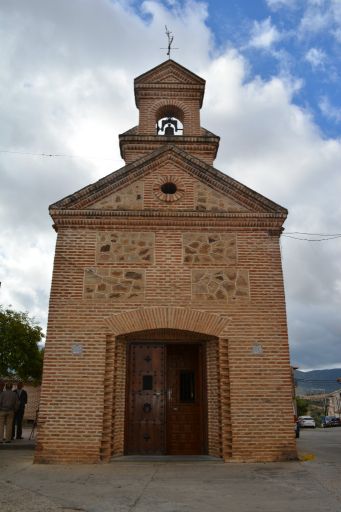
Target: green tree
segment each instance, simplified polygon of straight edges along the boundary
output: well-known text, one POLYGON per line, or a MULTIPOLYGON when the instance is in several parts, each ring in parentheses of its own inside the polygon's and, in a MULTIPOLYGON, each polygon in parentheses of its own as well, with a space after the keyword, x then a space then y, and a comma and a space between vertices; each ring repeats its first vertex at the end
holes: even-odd
POLYGON ((27 312, 18 312, 0 305, 0 377, 19 378, 25 381, 32 379, 35 381, 41 381, 43 358, 43 349, 38 346, 44 336, 41 328, 33 319, 29 317, 27 312))
POLYGON ((307 415, 307 413, 309 409, 310 402, 308 400, 301 398, 297 397, 296 399, 297 409, 297 416, 302 416, 307 415))

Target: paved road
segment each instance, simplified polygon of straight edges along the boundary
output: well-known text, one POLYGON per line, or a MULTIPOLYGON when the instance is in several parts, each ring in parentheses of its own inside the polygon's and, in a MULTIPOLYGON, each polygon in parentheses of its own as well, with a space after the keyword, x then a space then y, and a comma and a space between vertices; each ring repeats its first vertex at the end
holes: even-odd
POLYGON ((147 512, 259 512, 341 512, 341 428, 323 430, 303 431, 299 443, 301 458, 312 459, 305 462, 296 462, 261 464, 225 464, 218 462, 157 463, 153 462, 114 462, 110 464, 77 466, 33 465, 31 450, 0 450, 0 512, 147 512))
POLYGON ((304 459, 304 455, 313 455, 314 459, 309 462, 304 463, 304 467, 306 471, 311 477, 312 481, 320 484, 332 496, 339 500, 339 512, 341 511, 341 426, 336 428, 318 429, 314 430, 306 429, 301 429, 301 437, 298 444, 300 457, 304 459))

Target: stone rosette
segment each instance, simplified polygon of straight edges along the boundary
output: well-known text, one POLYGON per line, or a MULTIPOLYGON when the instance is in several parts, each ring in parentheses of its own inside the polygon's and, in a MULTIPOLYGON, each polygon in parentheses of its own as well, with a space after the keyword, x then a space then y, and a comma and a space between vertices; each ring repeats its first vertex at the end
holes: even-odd
POLYGON ((184 186, 178 178, 171 175, 166 176, 162 176, 158 178, 155 182, 153 186, 153 190, 154 194, 159 200, 164 202, 171 203, 177 201, 183 197, 184 191, 184 186), (176 191, 173 193, 163 193, 162 187, 167 184, 171 184, 175 186, 176 191))

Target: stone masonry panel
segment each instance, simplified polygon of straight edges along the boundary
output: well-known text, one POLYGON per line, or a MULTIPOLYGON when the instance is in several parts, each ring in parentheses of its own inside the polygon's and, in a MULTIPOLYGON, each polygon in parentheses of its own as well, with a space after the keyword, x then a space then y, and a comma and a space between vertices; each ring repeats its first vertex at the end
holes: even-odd
POLYGON ((155 238, 154 233, 136 232, 101 232, 97 234, 96 247, 96 263, 139 263, 152 264, 154 261, 154 254, 155 238))
POLYGON ((198 211, 225 212, 246 212, 247 209, 225 195, 213 189, 212 189, 201 183, 197 183, 195 193, 195 209, 198 211))
POLYGON ((130 185, 117 192, 112 194, 101 200, 89 206, 88 209, 118 210, 139 210, 143 209, 143 181, 141 180, 130 185))
POLYGON ((224 266, 236 265, 237 261, 237 255, 236 234, 223 234, 215 233, 211 234, 193 233, 185 233, 183 236, 183 262, 189 264, 203 264, 207 265, 214 264, 224 264, 224 266))
POLYGON ((225 269, 192 269, 192 300, 197 301, 222 301, 229 302, 238 298, 249 298, 249 279, 248 270, 244 269, 238 269, 232 267, 225 269))
POLYGON ((121 301, 143 301, 145 288, 145 273, 144 269, 132 270, 123 269, 103 268, 94 267, 85 269, 84 278, 84 293, 83 295, 85 299, 107 300, 123 302, 121 301))

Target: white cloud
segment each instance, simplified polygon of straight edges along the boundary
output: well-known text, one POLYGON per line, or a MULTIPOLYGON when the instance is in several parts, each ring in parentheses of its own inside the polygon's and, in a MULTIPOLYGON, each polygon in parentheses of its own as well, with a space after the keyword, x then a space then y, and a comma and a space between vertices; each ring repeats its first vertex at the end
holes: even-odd
POLYGON ((313 68, 323 67, 326 61, 327 57, 326 53, 322 50, 318 48, 313 47, 308 50, 305 55, 305 60, 306 60, 310 63, 313 68))
POLYGON ((341 108, 336 107, 331 104, 330 101, 327 96, 324 96, 320 98, 319 107, 323 115, 327 118, 336 122, 340 122, 341 120, 341 108))
MULTIPOLYGON (((132 3, 102 0, 90 1, 14 0, 0 4, 0 17, 7 20, 0 30, 1 57, 0 112, 2 122, 1 147, 15 151, 73 154, 83 158, 49 158, 2 154, 0 164, 1 183, 0 196, 0 257, 2 302, 25 309, 45 320, 55 237, 47 209, 48 205, 122 166, 118 146, 118 134, 137 124, 138 116, 133 97, 133 78, 163 61, 167 56, 159 48, 165 45, 164 24, 176 35, 175 46, 181 48, 174 55, 175 60, 207 79, 206 95, 202 112, 202 125, 222 137, 216 166, 236 179, 290 209, 287 231, 339 232, 341 209, 338 193, 340 189, 341 145, 339 140, 325 140, 307 112, 295 105, 292 99, 298 84, 278 75, 266 80, 249 77, 250 64, 234 49, 212 58, 213 38, 205 23, 208 8, 196 2, 176 3, 170 11, 156 1, 144 2, 143 9, 148 21, 144 22, 132 10, 132 3)), ((301 348, 294 347, 295 360, 312 368, 319 357, 327 365, 340 359, 338 328, 330 328, 331 318, 338 319, 341 299, 341 289, 336 277, 341 274, 339 241, 316 245, 283 238, 283 257, 291 339, 300 341, 301 348), (319 352, 317 338, 328 339, 324 350, 319 352), (316 348, 310 354, 312 338, 316 348)), ((268 18, 254 27, 253 38, 257 48, 269 49, 281 36, 268 18)))
POLYGON ((1 154, 0 223, 2 296, 0 300, 20 308, 29 307, 45 323, 51 272, 43 272, 45 285, 36 283, 34 265, 39 260, 46 267, 46 253, 51 263, 54 235, 48 213, 48 205, 120 167, 124 164, 119 155, 118 134, 137 124, 138 114, 134 104, 133 78, 167 58, 161 47, 166 46, 164 28, 165 22, 176 35, 175 46, 181 48, 182 64, 190 66, 195 51, 197 64, 205 66, 211 46, 211 34, 204 22, 207 12, 205 4, 187 3, 182 10, 176 3, 170 12, 157 2, 149 1, 142 3, 143 14, 150 16, 148 25, 137 16, 127 2, 96 0, 96 5, 90 1, 76 0, 71 3, 67 1, 31 0, 30 5, 19 0, 0 4, 0 17, 7 20, 0 30, 1 57, 0 112, 2 121, 1 148, 16 152, 39 154, 58 154, 75 156, 53 158, 5 153, 1 154), (45 249, 37 240, 42 237, 47 240, 45 249), (25 267, 20 258, 25 254, 29 256, 25 267), (31 270, 27 275, 23 273, 25 268, 31 270), (7 241, 10 236, 12 241, 10 247, 7 241), (188 40, 189 30, 193 36, 188 40))
POLYGON ((303 11, 297 29, 297 33, 301 39, 318 35, 322 32, 328 33, 335 38, 337 42, 341 42, 341 4, 340 0, 265 0, 270 10, 277 11, 284 9, 296 10, 297 13, 303 11))
POLYGON ((266 0, 267 5, 268 5, 271 9, 276 10, 280 9, 284 7, 288 8, 292 8, 296 6, 298 2, 296 1, 298 0, 266 0))
POLYGON ((330 26, 331 20, 331 14, 329 10, 326 11, 321 9, 318 7, 312 6, 314 7, 308 7, 304 14, 303 18, 301 20, 299 29, 301 33, 316 33, 320 32, 330 26))
POLYGON ((307 35, 316 35, 322 32, 328 33, 334 37, 340 43, 341 19, 341 4, 339 0, 307 0, 302 18, 298 30, 299 34, 303 37, 307 35))
POLYGON ((51 279, 52 269, 52 253, 54 249, 54 235, 50 230, 40 231, 36 234, 33 229, 28 235, 21 228, 4 230, 1 233, 2 248, 0 252, 1 284, 1 302, 7 305, 11 304, 21 310, 27 310, 31 316, 36 318, 45 324, 47 319, 47 306, 49 290, 49 284, 51 279))
POLYGON ((334 30, 333 29, 332 34, 338 43, 341 43, 341 28, 338 28, 334 30))
POLYGON ((281 36, 276 27, 271 24, 271 18, 268 18, 260 22, 254 21, 253 27, 251 33, 251 38, 249 44, 250 46, 261 49, 268 49, 275 43, 280 40, 281 36))
MULTIPOLYGON (((222 143, 216 166, 237 179, 289 209, 289 215, 285 230, 315 233, 340 233, 341 206, 338 199, 338 192, 341 188, 341 141, 323 138, 307 112, 293 104, 292 97, 294 91, 289 82, 278 77, 267 80, 254 79, 247 82, 247 64, 237 53, 231 52, 215 62, 205 71, 208 82, 206 102, 202 117, 206 127, 222 136, 222 143)), ((327 366, 333 362, 330 353, 340 365, 338 320, 341 303, 340 279, 341 265, 339 255, 341 248, 341 238, 323 243, 305 242, 282 237, 282 249, 287 299, 290 337, 293 341, 293 357, 303 365, 312 367, 317 364, 327 366), (328 353, 320 351, 322 337, 328 347, 328 353), (330 327, 331 317, 336 328, 330 327)))

